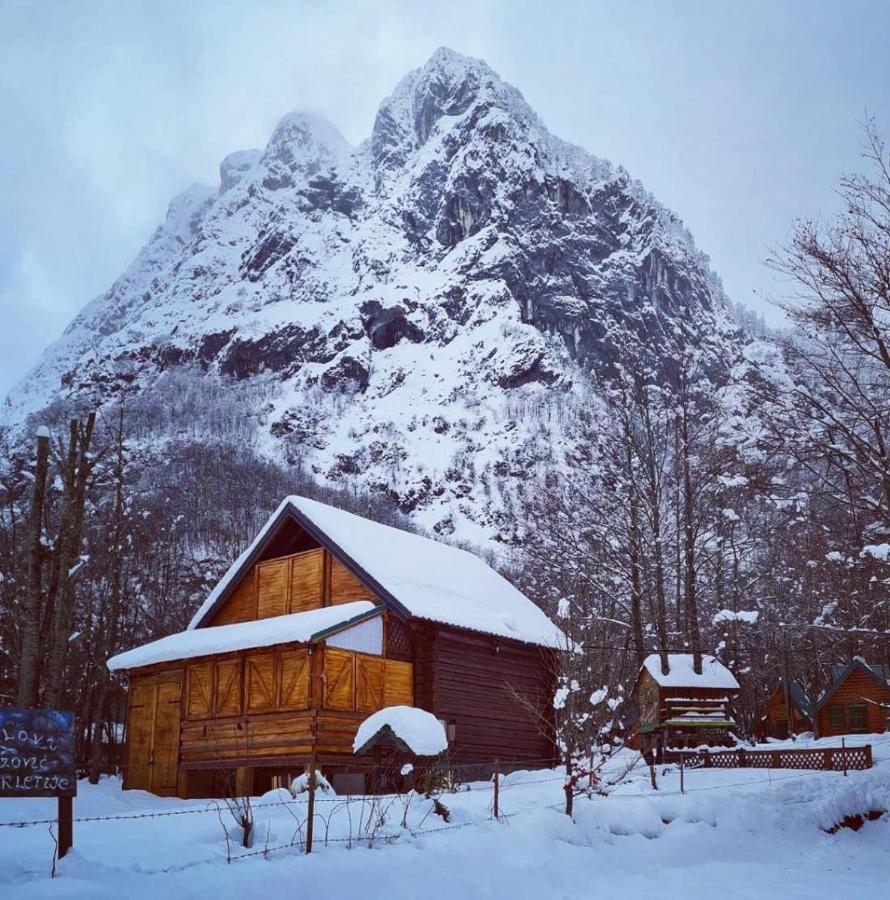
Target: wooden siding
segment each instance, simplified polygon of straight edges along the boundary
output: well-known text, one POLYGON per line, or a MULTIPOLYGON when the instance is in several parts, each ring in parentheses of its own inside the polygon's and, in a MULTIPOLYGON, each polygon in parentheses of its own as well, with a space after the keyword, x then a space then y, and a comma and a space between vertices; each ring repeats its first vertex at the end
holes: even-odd
MULTIPOLYGON (((197 661, 186 666, 186 692, 183 702, 186 714, 181 727, 180 766, 185 769, 208 768, 247 763, 268 765, 297 759, 311 753, 352 755, 352 742, 359 723, 370 713, 390 703, 413 703, 413 664, 404 661, 385 661, 384 657, 325 647, 311 654, 305 647, 284 645, 277 648, 254 650, 197 661), (313 706, 317 694, 319 709, 313 706)), ((192 779, 190 789, 198 792, 201 781, 192 779)), ((137 701, 143 696, 137 689, 134 697, 137 701)))
POLYGON ((820 708, 817 714, 817 732, 819 737, 823 737, 855 733, 882 733, 886 731, 889 710, 876 704, 890 704, 890 688, 884 687, 874 678, 859 669, 854 668, 843 682, 820 708), (866 726, 852 731, 850 725, 850 705, 865 705, 866 726), (843 724, 832 725, 829 716, 829 709, 833 706, 841 707, 843 711, 843 724))
POLYGON ((243 578, 222 606, 207 624, 213 626, 254 620, 319 608, 325 605, 345 603, 363 599, 375 601, 374 593, 362 584, 350 571, 321 548, 318 548, 256 563, 243 578))
MULTIPOLYGON (((431 656, 426 675, 431 676, 432 711, 438 718, 455 724, 455 737, 450 749, 452 759, 459 762, 490 762, 499 757, 503 761, 552 759, 555 751, 552 739, 541 726, 540 717, 552 715, 553 678, 551 656, 542 648, 464 631, 439 627, 427 649, 431 656)), ((419 694, 415 678, 415 694, 419 694)))
POLYGON ((336 559, 331 558, 330 565, 330 578, 329 601, 331 605, 352 602, 359 600, 374 600, 374 593, 362 583, 355 575, 336 559))
MULTIPOLYGON (((769 698, 766 709, 764 726, 765 736, 783 739, 788 738, 788 706, 786 702, 784 684, 779 684, 772 693, 769 698)), ((793 730, 795 734, 810 730, 811 725, 792 702, 791 707, 793 715, 793 730)))
POLYGON ((384 707, 399 705, 414 706, 414 679, 413 672, 414 666, 409 662, 386 659, 385 664, 384 691, 384 707))
POLYGON ((208 624, 212 626, 230 624, 252 620, 256 618, 256 567, 252 567, 241 581, 227 600, 208 624))

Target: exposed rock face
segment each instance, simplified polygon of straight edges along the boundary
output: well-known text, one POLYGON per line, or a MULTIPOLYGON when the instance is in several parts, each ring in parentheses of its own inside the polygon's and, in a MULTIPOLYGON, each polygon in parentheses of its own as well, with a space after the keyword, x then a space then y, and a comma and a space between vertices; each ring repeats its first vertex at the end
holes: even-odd
POLYGON ((279 122, 266 148, 230 154, 221 164, 219 189, 194 186, 172 201, 167 218, 119 281, 85 308, 7 403, 5 418, 16 423, 57 396, 85 392, 108 398, 118 382, 107 374, 126 365, 129 381, 148 390, 159 373, 176 365, 241 380, 262 378, 271 384, 261 418, 265 451, 311 468, 319 479, 357 478, 364 487, 384 491, 429 526, 474 537, 494 533, 521 467, 503 462, 540 423, 527 410, 579 390, 580 369, 607 370, 616 359, 615 330, 629 327, 654 348, 671 322, 692 310, 721 312, 720 286, 680 222, 620 169, 550 135, 516 89, 504 83, 486 64, 441 48, 424 67, 407 75, 381 105, 370 138, 354 150, 331 124, 314 116, 292 113, 279 122))

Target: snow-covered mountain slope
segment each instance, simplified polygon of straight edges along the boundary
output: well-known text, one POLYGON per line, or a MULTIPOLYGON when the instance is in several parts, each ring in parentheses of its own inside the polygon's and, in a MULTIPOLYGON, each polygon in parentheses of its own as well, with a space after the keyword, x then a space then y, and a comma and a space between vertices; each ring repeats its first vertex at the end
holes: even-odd
POLYGON ((585 402, 584 371, 608 369, 619 353, 614 335, 623 328, 656 349, 670 322, 697 313, 720 315, 724 303, 719 283, 681 223, 623 171, 551 135, 517 90, 504 82, 484 63, 441 48, 424 67, 408 74, 379 108, 371 137, 353 149, 329 121, 296 112, 281 120, 265 149, 236 152, 221 162, 219 188, 192 186, 171 203, 166 220, 112 288, 85 307, 32 373, 8 398, 2 417, 14 425, 61 396, 113 397, 126 384, 148 392, 168 370, 188 367, 205 377, 230 378, 263 385, 257 416, 261 450, 327 481, 354 480, 366 489, 386 492, 425 526, 474 538, 492 536, 529 459, 521 456, 531 434, 545 427, 558 442, 559 418, 546 411, 585 402))

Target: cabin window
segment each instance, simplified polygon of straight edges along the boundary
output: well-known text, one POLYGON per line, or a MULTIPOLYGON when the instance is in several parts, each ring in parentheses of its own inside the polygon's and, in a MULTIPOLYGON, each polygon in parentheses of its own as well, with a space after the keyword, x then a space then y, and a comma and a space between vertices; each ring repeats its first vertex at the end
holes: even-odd
POLYGON ((829 728, 838 729, 844 730, 845 726, 845 713, 843 705, 829 705, 827 711, 829 728))
POLYGON ((847 707, 848 717, 848 725, 850 733, 866 733, 868 730, 868 714, 867 705, 863 703, 861 704, 851 704, 847 707))

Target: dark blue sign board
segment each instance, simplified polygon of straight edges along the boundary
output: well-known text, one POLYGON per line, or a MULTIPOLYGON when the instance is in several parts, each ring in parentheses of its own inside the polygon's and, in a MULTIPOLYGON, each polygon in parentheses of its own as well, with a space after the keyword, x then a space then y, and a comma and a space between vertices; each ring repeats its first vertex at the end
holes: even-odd
POLYGON ((75 738, 73 712, 38 709, 0 708, 0 797, 72 797, 76 795, 75 738))

